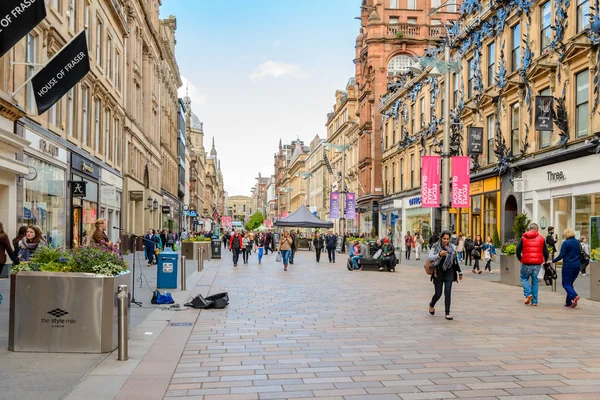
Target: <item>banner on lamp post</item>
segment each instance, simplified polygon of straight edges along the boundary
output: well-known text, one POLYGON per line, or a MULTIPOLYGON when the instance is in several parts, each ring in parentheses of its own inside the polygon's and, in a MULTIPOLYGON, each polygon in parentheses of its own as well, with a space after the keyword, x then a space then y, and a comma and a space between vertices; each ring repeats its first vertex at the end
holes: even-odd
POLYGON ((87 41, 85 31, 83 31, 50 60, 47 65, 38 72, 31 81, 39 116, 49 109, 77 84, 90 70, 87 41))
POLYGON ((41 0, 2 0, 0 3, 0 58, 5 54, 46 17, 46 12, 45 1, 41 0))
POLYGON ((330 197, 330 218, 333 219, 337 219, 340 217, 339 196, 339 192, 331 192, 330 197))
POLYGON ((470 156, 458 156, 456 157, 452 157, 452 208, 470 208, 470 156))
POLYGON ((441 164, 439 156, 422 156, 421 197, 421 207, 426 208, 438 208, 440 205, 440 184, 441 164))
POLYGON ((355 215, 356 199, 355 193, 346 193, 345 211, 345 215, 346 219, 350 219, 351 220, 355 219, 355 215))

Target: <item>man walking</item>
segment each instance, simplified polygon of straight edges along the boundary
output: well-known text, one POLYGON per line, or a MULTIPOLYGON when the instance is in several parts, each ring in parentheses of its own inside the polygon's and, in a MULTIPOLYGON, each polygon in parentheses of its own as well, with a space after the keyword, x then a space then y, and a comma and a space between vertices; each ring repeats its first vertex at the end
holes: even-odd
POLYGON ((270 230, 268 230, 265 235, 265 239, 264 246, 265 255, 268 255, 270 249, 272 253, 273 252, 271 246, 271 242, 272 244, 273 237, 270 230))
POLYGON ((291 230, 290 235, 291 241, 292 239, 291 250, 291 254, 289 260, 289 264, 294 264, 294 257, 296 250, 297 243, 296 240, 297 239, 296 234, 294 230, 291 230))
POLYGON ((237 264, 239 259, 239 255, 242 250, 243 244, 243 239, 241 234, 236 230, 234 230, 231 236, 229 243, 229 248, 233 255, 233 259, 234 267, 237 267, 237 264))
POLYGON ((335 263, 335 254, 337 237, 336 236, 331 229, 325 239, 327 251, 328 253, 329 262, 331 263, 335 263))
POLYGON ((323 247, 323 236, 322 238, 319 232, 317 232, 315 237, 313 240, 313 245, 316 255, 316 261, 320 263, 320 257, 323 247))
POLYGON ((539 226, 535 223, 529 224, 529 231, 524 234, 517 245, 516 252, 517 257, 522 264, 520 275, 521 283, 523 288, 525 299, 524 304, 534 306, 538 305, 538 276, 541 266, 548 258, 549 254, 544 237, 539 234, 539 226))

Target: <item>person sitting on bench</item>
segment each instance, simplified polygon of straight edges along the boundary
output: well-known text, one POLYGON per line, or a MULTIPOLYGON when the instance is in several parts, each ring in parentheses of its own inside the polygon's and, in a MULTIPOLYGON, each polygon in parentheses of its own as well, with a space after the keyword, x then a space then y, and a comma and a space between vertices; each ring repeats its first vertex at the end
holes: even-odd
POLYGON ((358 261, 359 260, 363 258, 361 247, 361 246, 357 240, 355 240, 353 245, 352 247, 351 256, 355 271, 356 270, 362 270, 362 266, 359 266, 358 261))

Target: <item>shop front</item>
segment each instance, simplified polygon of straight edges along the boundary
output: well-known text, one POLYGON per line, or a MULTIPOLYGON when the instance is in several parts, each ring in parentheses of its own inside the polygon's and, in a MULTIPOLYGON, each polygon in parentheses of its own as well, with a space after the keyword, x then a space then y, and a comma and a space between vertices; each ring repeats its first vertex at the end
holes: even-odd
MULTIPOLYGON (((24 136, 31 144, 24 150, 23 161, 29 168, 29 173, 22 179, 23 195, 17 214, 17 219, 20 225, 33 225, 39 227, 51 246, 57 247, 66 245, 67 222, 66 213, 66 183, 68 155, 66 149, 47 138, 38 134, 27 128, 24 128, 24 136)), ((11 236, 17 232, 10 232, 11 236)))
POLYGON ((112 227, 121 227, 121 204, 123 189, 123 180, 121 176, 103 168, 101 172, 100 210, 99 217, 107 220, 108 226, 107 235, 110 241, 114 242, 120 239, 120 231, 112 227))
POLYGON ((501 201, 500 178, 496 176, 477 181, 471 182, 470 195, 471 193, 471 209, 464 208, 451 210, 451 223, 456 233, 462 232, 473 238, 480 234, 484 242, 488 236, 493 239, 496 232, 500 238, 502 233, 500 228, 501 214, 501 201))
POLYGON ((162 228, 168 231, 179 232, 181 224, 181 202, 163 191, 162 204, 162 228))
POLYGON ((430 239, 432 232, 433 208, 423 208, 421 205, 421 197, 417 195, 417 196, 406 197, 403 199, 404 219, 404 227, 403 232, 413 235, 418 232, 426 243, 430 239))
POLYGON ((389 199, 385 200, 380 203, 380 209, 379 236, 380 238, 389 237, 395 247, 399 247, 401 243, 403 223, 402 216, 402 208, 403 204, 402 199, 399 199, 389 199))
POLYGON ((600 160, 596 154, 579 158, 525 171, 521 174, 524 179, 525 191, 523 195, 523 209, 530 219, 540 225, 540 232, 546 235, 548 226, 553 226, 559 239, 559 246, 562 241, 562 233, 567 227, 574 230, 577 238, 583 236, 588 238, 592 248, 600 247, 600 160))
POLYGON ((71 153, 71 167, 70 186, 81 182, 85 182, 85 195, 81 197, 75 197, 71 196, 71 205, 72 209, 71 214, 71 231, 72 245, 77 246, 89 243, 92 235, 95 229, 95 223, 98 218, 99 204, 100 168, 97 164, 82 156, 76 153, 71 153))

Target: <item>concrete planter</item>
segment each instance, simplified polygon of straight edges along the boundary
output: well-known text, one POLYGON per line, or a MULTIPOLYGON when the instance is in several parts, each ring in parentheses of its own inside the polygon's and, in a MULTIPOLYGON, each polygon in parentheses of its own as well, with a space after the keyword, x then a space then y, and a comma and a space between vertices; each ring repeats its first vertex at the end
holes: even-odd
POLYGON ((590 277, 590 298, 595 301, 600 301, 600 263, 595 262, 591 261, 588 266, 590 277))
POLYGON ((212 259, 212 255, 211 242, 207 241, 203 242, 198 242, 199 244, 198 248, 202 248, 204 250, 203 255, 204 260, 210 260, 212 259))
POLYGON ((504 284, 515 286, 521 286, 520 278, 520 274, 521 264, 515 255, 509 256, 500 254, 500 267, 501 271, 500 276, 500 282, 504 284))
POLYGON ((198 258, 198 250, 200 242, 182 242, 181 247, 181 255, 186 257, 187 260, 197 260, 198 258))
POLYGON ((118 346, 117 325, 117 286, 124 285, 131 287, 131 273, 113 277, 99 276, 87 273, 31 272, 20 272, 11 276, 11 298, 9 316, 9 340, 8 349, 17 352, 97 353, 105 353, 113 351, 118 346))

